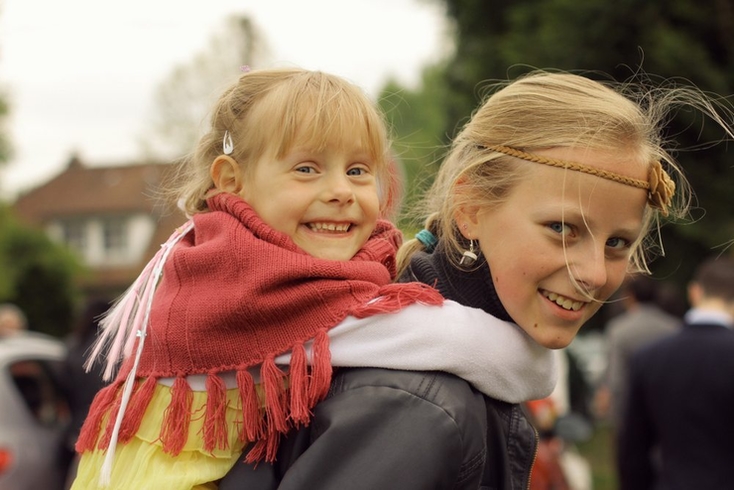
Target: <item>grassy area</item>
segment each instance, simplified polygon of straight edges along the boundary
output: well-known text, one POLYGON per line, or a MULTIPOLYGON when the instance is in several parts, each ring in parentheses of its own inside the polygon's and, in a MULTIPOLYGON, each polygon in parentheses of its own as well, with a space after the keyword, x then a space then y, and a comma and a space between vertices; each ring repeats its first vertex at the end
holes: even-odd
POLYGON ((614 464, 614 450, 612 432, 608 426, 604 425, 600 425, 595 428, 592 438, 588 441, 577 444, 578 450, 587 460, 591 464, 593 477, 593 490, 617 490, 617 485, 616 472, 614 464))

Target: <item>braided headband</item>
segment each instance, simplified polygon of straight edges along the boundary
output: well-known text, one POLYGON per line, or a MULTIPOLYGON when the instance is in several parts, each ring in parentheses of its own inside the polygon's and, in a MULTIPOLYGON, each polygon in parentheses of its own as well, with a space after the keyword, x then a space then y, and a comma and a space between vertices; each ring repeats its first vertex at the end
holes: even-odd
POLYGON ((611 172, 585 165, 580 163, 549 158, 504 146, 488 146, 487 149, 528 161, 581 172, 593 175, 619 183, 648 191, 648 203, 653 207, 659 209, 663 216, 668 216, 668 208, 671 204, 675 189, 675 184, 659 161, 652 162, 647 181, 635 179, 611 172))

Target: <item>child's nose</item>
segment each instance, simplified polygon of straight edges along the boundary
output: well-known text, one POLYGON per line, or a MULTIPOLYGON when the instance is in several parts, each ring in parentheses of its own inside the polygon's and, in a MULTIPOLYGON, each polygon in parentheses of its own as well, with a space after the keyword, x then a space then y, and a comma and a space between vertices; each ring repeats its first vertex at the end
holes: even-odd
POLYGON ((341 173, 337 174, 336 173, 329 176, 324 182, 324 192, 325 200, 330 202, 347 203, 354 201, 354 194, 353 187, 347 175, 341 173))

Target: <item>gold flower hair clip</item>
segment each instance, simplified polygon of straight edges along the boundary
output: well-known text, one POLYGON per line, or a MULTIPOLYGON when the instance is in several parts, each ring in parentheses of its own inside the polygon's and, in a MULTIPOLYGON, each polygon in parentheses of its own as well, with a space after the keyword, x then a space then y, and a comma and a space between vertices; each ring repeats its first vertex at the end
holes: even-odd
POLYGON ((654 208, 659 209, 663 216, 668 216, 669 210, 676 187, 674 182, 659 161, 652 162, 647 181, 636 179, 612 172, 588 166, 580 163, 549 158, 529 153, 506 146, 492 146, 484 148, 528 161, 581 172, 597 176, 626 185, 647 190, 648 194, 648 203, 654 208))
POLYGON ((670 206, 676 187, 674 182, 669 175, 663 168, 659 161, 655 161, 651 166, 649 173, 649 180, 648 201, 651 206, 660 209, 662 216, 668 216, 668 207, 670 206))

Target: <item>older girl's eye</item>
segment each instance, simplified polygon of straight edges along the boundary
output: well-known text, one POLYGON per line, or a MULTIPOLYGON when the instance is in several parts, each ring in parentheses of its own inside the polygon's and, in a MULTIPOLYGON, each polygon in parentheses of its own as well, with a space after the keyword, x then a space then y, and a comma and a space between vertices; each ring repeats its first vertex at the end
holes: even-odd
POLYGON ((563 236, 567 236, 571 235, 572 231, 571 227, 565 223, 559 222, 550 222, 547 226, 554 232, 563 236))
POLYGON ((296 172, 309 174, 315 172, 315 169, 311 166, 305 165, 303 165, 295 168, 296 172))
POLYGON ((623 238, 618 237, 614 237, 607 240, 606 246, 610 248, 619 250, 626 249, 630 247, 631 243, 630 241, 623 238))

